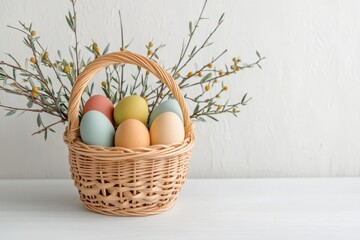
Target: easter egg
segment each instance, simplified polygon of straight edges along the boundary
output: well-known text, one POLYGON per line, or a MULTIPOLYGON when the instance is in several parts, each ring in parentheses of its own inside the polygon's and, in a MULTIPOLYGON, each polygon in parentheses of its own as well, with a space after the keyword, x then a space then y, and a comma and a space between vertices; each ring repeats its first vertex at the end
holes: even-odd
POLYGON ((184 140, 184 134, 185 136, 183 123, 178 115, 172 112, 166 112, 161 114, 154 120, 152 125, 150 129, 150 133, 151 145, 160 144, 169 144, 181 142, 184 140))
POLYGON ((105 115, 99 111, 91 110, 86 113, 83 117, 80 124, 80 135, 83 142, 88 145, 94 145, 106 147, 110 147, 113 146, 115 130, 113 125, 105 115))
POLYGON ((135 147, 148 147, 150 144, 150 139, 149 132, 145 125, 140 121, 135 119, 128 119, 124 121, 118 126, 118 127, 115 134, 115 146, 120 147, 132 148, 135 147))
POLYGON ((150 128, 152 124, 155 119, 161 114, 167 112, 172 112, 177 114, 182 121, 183 121, 183 117, 181 109, 179 104, 177 100, 175 99, 170 99, 168 100, 163 102, 156 107, 153 111, 150 116, 149 123, 150 128))
POLYGON ((148 117, 149 112, 147 103, 142 97, 133 95, 134 96, 129 96, 119 101, 114 110, 114 116, 115 122, 118 126, 119 125, 124 121, 128 119, 136 119, 140 121, 144 124, 146 124, 148 117))
POLYGON ((92 110, 94 110, 98 111, 102 113, 113 123, 114 123, 113 115, 114 107, 112 103, 107 97, 100 95, 95 95, 91 97, 90 97, 88 101, 86 103, 83 109, 83 116, 88 112, 92 110))

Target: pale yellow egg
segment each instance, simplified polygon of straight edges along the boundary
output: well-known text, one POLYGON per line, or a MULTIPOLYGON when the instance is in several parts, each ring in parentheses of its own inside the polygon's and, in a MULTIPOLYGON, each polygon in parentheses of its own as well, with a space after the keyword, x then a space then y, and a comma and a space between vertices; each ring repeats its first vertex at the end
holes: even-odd
POLYGON ((150 129, 150 133, 151 145, 160 144, 169 144, 183 142, 185 134, 183 123, 179 116, 175 113, 171 112, 166 112, 159 115, 153 122, 150 129))

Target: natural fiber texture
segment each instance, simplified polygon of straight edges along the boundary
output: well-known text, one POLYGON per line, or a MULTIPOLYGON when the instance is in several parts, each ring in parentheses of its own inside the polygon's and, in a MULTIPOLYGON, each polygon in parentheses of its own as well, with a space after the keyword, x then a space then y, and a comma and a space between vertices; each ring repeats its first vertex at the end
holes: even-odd
POLYGON ((69 103, 69 111, 68 126, 64 134, 64 140, 69 149, 69 160, 72 176, 83 203, 89 210, 109 215, 134 216, 141 216, 160 213, 168 209, 174 205, 177 197, 186 179, 189 160, 194 141, 193 125, 189 117, 188 111, 181 91, 173 78, 154 61, 140 55, 129 52, 116 52, 99 57, 89 64, 78 77, 73 87, 69 103), (90 146, 83 143, 79 136, 79 103, 83 92, 86 86, 96 73, 108 66, 116 63, 131 64, 137 65, 150 71, 169 88, 181 107, 184 119, 185 133, 185 140, 180 143, 169 145, 154 145, 147 148, 131 148, 90 146))

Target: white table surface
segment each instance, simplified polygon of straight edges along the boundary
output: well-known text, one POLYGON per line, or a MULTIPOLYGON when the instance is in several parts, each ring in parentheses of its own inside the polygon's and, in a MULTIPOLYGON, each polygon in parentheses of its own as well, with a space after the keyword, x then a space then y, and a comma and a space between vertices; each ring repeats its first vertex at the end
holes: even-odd
POLYGON ((78 197, 77 192, 71 180, 0 180, 0 240, 15 239, 59 239, 63 240, 74 239, 98 240, 103 239, 170 239, 215 239, 219 240, 228 239, 284 239, 288 240, 301 239, 339 239, 343 240, 360 239, 360 178, 347 178, 313 179, 189 179, 186 183, 175 206, 170 210, 162 214, 148 217, 110 217, 90 212, 83 207, 78 197))

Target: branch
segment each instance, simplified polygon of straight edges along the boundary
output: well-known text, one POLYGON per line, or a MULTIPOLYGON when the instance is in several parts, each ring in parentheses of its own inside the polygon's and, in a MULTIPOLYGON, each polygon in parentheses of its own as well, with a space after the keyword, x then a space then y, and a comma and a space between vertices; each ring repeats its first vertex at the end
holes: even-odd
POLYGON ((38 131, 33 133, 32 136, 38 134, 39 134, 45 131, 51 127, 60 123, 65 122, 62 120, 60 120, 47 126, 38 131))
POLYGON ((76 62, 76 74, 75 78, 77 78, 79 76, 80 68, 78 44, 77 27, 77 16, 75 8, 76 0, 71 0, 73 13, 73 18, 75 25, 74 23, 74 28, 73 30, 75 38, 75 46, 74 46, 76 62))
POLYGON ((18 110, 24 111, 37 112, 45 112, 44 110, 38 109, 32 109, 18 108, 5 105, 0 104, 0 107, 7 108, 5 109, 18 110))

